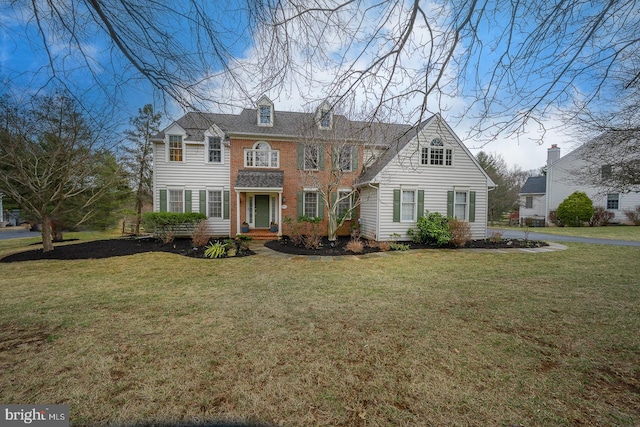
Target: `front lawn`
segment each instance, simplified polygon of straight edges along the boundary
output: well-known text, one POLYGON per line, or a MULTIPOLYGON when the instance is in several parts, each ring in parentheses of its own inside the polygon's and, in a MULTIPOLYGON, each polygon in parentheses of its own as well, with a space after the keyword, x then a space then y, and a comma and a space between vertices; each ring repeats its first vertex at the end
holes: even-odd
POLYGON ((194 259, 162 252, 96 260, 22 262, 0 265, 0 402, 69 404, 72 425, 115 425, 147 422, 245 420, 285 426, 334 425, 525 425, 640 425, 640 286, 640 248, 570 244, 568 250, 546 253, 481 253, 453 250, 422 250, 361 259, 351 258, 328 262, 258 256, 221 260, 194 259))

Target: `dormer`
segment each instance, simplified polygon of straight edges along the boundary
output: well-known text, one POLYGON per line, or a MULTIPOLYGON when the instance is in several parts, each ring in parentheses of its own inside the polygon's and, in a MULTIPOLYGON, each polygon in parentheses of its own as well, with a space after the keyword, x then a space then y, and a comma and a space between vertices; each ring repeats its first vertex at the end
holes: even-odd
POLYGON ((274 110, 273 103, 265 94, 257 101, 257 122, 258 126, 272 127, 274 122, 274 110))
POLYGON ((316 115, 315 119, 318 124, 319 129, 331 129, 333 124, 333 115, 331 106, 328 102, 324 101, 318 108, 316 111, 316 115))

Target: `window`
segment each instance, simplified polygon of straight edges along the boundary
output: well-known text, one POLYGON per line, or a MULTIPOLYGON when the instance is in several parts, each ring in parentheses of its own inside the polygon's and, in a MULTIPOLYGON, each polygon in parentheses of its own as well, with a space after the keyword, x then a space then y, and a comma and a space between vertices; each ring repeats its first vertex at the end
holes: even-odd
POLYGON ((529 209, 533 208, 533 196, 526 196, 525 203, 525 208, 529 209))
POLYGON ((303 214, 308 217, 313 218, 318 216, 318 193, 314 192, 304 192, 303 210, 303 214))
POLYGON ((223 218, 223 196, 222 191, 208 191, 209 198, 208 209, 208 216, 215 218, 223 218))
POLYGON ((607 209, 616 210, 620 209, 619 208, 619 195, 620 194, 617 193, 613 194, 608 194, 607 197, 607 209))
POLYGON ((320 127, 323 128, 330 128, 331 126, 331 120, 330 111, 328 110, 323 109, 321 112, 320 127))
POLYGON ((259 107, 259 124, 264 125, 270 125, 271 123, 271 106, 266 106, 264 105, 259 107))
POLYGON ((209 137, 208 140, 209 145, 208 148, 208 161, 212 163, 222 163, 222 143, 220 137, 209 137))
POLYGON ((352 202, 351 191, 339 191, 338 193, 337 210, 337 214, 339 218, 346 216, 346 219, 351 219, 351 214, 352 202))
POLYGON ((183 161, 183 153, 182 136, 178 135, 169 135, 169 161, 183 161))
POLYGON ((279 168, 279 151, 270 149, 272 148, 266 141, 261 141, 254 144, 254 149, 245 149, 245 167, 279 168))
POLYGON ((466 220, 467 202, 467 192, 455 192, 454 211, 454 217, 460 220, 466 220))
POLYGON ((183 194, 183 190, 168 190, 169 201, 168 210, 170 212, 180 213, 184 212, 183 194))
POLYGON ((318 145, 304 145, 304 170, 319 170, 319 149, 318 145))
POLYGON ((401 221, 413 221, 415 218, 416 198, 416 194, 414 190, 402 190, 401 201, 401 221))
POLYGON ((610 179, 612 174, 612 165, 603 165, 601 168, 601 178, 604 179, 610 179))
POLYGON ((453 149, 445 148, 442 140, 435 138, 430 143, 429 147, 423 147, 421 151, 421 164, 426 165, 439 165, 452 166, 453 156, 453 149))
POLYGON ((344 146, 338 148, 337 153, 336 165, 335 166, 338 170, 343 171, 352 171, 353 167, 353 157, 352 159, 353 147, 348 145, 344 146))

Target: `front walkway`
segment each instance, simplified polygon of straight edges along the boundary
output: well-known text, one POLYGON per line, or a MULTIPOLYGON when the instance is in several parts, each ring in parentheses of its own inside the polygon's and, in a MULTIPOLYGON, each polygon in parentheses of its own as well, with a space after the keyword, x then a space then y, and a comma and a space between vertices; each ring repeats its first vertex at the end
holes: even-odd
MULTIPOLYGON (((258 256, 264 256, 276 259, 306 261, 318 261, 322 262, 339 261, 358 261, 363 259, 376 258, 385 258, 389 257, 400 256, 407 252, 400 251, 377 252, 368 254, 356 255, 328 256, 298 255, 288 254, 270 249, 264 246, 263 242, 251 242, 249 246, 258 256)), ((482 253, 498 253, 502 254, 515 253, 531 253, 531 254, 551 252, 568 249, 564 245, 553 242, 548 242, 549 246, 537 248, 490 249, 458 249, 462 251, 468 251, 482 253)), ((424 251, 433 251, 437 249, 417 249, 424 251)))

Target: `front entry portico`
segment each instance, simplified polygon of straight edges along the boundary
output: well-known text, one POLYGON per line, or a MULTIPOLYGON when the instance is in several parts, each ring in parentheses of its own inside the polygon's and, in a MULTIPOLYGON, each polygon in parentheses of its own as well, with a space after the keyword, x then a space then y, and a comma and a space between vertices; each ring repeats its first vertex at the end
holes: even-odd
MULTIPOLYGON (((282 224, 282 203, 283 181, 283 171, 262 171, 240 170, 234 188, 236 195, 236 234, 241 233, 241 225, 246 222, 250 229, 269 229, 271 223, 282 224)), ((278 235, 281 236, 281 227, 278 225, 278 235)))

